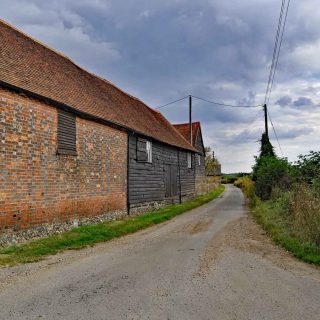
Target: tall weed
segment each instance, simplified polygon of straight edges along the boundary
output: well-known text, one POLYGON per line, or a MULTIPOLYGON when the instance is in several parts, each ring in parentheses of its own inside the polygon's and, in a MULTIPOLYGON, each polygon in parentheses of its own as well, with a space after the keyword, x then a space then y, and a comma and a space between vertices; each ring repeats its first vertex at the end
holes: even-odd
POLYGON ((297 236, 303 240, 312 242, 320 246, 320 196, 314 192, 310 186, 306 184, 299 184, 294 187, 292 200, 290 208, 290 213, 292 220, 294 232, 297 236))
POLYGON ((234 183, 234 185, 242 189, 246 197, 249 201, 250 206, 255 206, 258 199, 255 193, 255 185, 251 178, 249 176, 245 176, 237 179, 234 183))

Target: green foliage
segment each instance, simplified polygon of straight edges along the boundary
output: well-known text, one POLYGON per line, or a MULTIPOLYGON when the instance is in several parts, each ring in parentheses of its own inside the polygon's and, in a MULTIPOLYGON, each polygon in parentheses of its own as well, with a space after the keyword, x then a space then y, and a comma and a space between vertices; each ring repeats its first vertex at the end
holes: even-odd
POLYGON ((241 188, 249 200, 251 212, 257 221, 273 239, 275 243, 282 246, 287 250, 293 253, 293 255, 301 259, 306 262, 320 265, 320 209, 320 199, 315 200, 313 196, 305 190, 297 188, 294 192, 290 191, 284 192, 281 188, 275 187, 272 199, 267 201, 262 201, 255 195, 254 188, 254 183, 248 176, 240 178, 236 181, 235 185, 241 188))
POLYGON ((255 187, 254 183, 250 177, 250 176, 246 175, 248 176, 243 176, 238 178, 234 183, 234 185, 242 189, 246 197, 249 201, 249 205, 252 206, 256 205, 257 197, 255 194, 255 187))
POLYGON ((256 157, 256 162, 253 168, 252 183, 246 180, 240 179, 235 184, 242 188, 250 201, 252 212, 256 219, 272 237, 276 243, 281 245, 296 256, 304 261, 320 265, 320 152, 311 151, 308 155, 300 155, 297 161, 293 164, 288 163, 287 159, 281 159, 277 157, 263 135, 261 142, 261 148, 259 157, 256 157))
POLYGON ((292 222, 292 217, 289 213, 289 209, 291 205, 292 201, 290 193, 284 193, 281 197, 264 202, 258 201, 255 206, 251 211, 258 222, 274 240, 276 244, 280 245, 297 257, 306 262, 320 265, 320 247, 315 243, 297 235, 294 224, 292 222))
POLYGON ((269 139, 269 138, 266 133, 263 133, 260 142, 261 146, 260 147, 260 157, 274 157, 276 156, 274 150, 274 148, 271 143, 269 139))
POLYGON ((301 177, 304 177, 305 182, 310 182, 315 178, 320 178, 320 151, 310 151, 309 154, 305 155, 299 155, 298 157, 298 161, 295 162, 295 164, 301 177))
POLYGON ((249 174, 244 172, 238 172, 240 173, 236 173, 224 174, 222 176, 221 183, 226 184, 233 184, 237 181, 239 177, 242 177, 249 176, 249 174))
POLYGON ((286 189, 292 181, 291 174, 292 169, 291 166, 285 158, 282 159, 277 157, 267 135, 264 132, 260 141, 261 144, 260 149, 260 155, 255 158, 255 164, 253 167, 252 179, 255 181, 255 192, 258 197, 263 200, 267 200, 271 197, 274 187, 280 187, 286 189))
POLYGON ((320 192, 320 151, 311 151, 306 155, 299 155, 298 160, 293 167, 294 169, 294 173, 298 181, 306 183, 312 186, 316 193, 319 194, 320 192))
POLYGON ((212 151, 211 147, 205 147, 205 169, 206 175, 211 175, 215 173, 216 172, 216 168, 219 164, 220 166, 219 160, 214 156, 214 152, 212 151))
POLYGON ((253 167, 253 170, 252 175, 253 181, 257 181, 258 177, 258 171, 261 166, 264 165, 267 160, 267 159, 271 159, 276 158, 272 144, 270 142, 269 137, 265 134, 267 133, 263 133, 260 142, 260 153, 258 157, 255 156, 255 163, 253 167))
POLYGON ((270 199, 272 193, 273 187, 279 186, 282 188, 287 188, 292 181, 290 174, 290 165, 286 159, 282 159, 272 156, 264 156, 259 158, 254 168, 255 186, 255 192, 262 200, 266 200, 270 199))
POLYGON ((320 194, 315 192, 313 187, 307 184, 301 183, 299 184, 295 184, 291 191, 292 197, 289 208, 290 220, 292 223, 293 229, 296 236, 303 240, 315 243, 316 245, 320 246, 320 194))
POLYGON ((236 175, 223 175, 221 181, 222 184, 233 184, 238 178, 238 176, 236 175))
POLYGON ((31 241, 25 244, 8 247, 0 250, 0 265, 15 265, 19 263, 24 263, 37 261, 48 255, 52 255, 65 250, 74 249, 79 249, 100 242, 105 242, 117 237, 136 232, 137 231, 166 221, 178 215, 209 202, 219 196, 224 190, 224 186, 220 185, 211 192, 207 194, 199 196, 194 200, 175 205, 170 206, 138 216, 122 220, 102 223, 95 225, 90 225, 82 226, 61 234, 41 239, 31 241))

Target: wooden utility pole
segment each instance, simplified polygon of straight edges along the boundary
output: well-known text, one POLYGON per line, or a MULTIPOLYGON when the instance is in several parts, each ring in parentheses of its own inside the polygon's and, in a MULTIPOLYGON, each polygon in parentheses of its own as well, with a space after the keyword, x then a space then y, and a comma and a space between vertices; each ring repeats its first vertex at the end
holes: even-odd
POLYGON ((267 105, 265 104, 263 105, 265 120, 265 131, 267 138, 269 138, 268 131, 268 120, 267 109, 267 105))
POLYGON ((189 132, 190 138, 190 142, 191 146, 193 141, 192 140, 192 97, 193 96, 189 95, 189 132))

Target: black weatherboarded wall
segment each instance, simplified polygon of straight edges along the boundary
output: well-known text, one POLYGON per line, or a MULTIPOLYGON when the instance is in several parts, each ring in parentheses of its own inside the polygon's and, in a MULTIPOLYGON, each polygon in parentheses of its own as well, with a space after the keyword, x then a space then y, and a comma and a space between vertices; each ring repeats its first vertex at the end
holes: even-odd
POLYGON ((205 177, 205 153, 203 141, 202 137, 201 128, 199 127, 195 141, 195 145, 193 146, 201 153, 196 156, 196 166, 195 164, 196 172, 196 178, 203 177, 205 177))
POLYGON ((141 138, 134 135, 129 135, 129 153, 128 172, 129 184, 128 201, 131 212, 146 209, 157 204, 176 203, 180 202, 180 196, 182 201, 192 198, 195 193, 195 184, 194 155, 192 152, 192 168, 188 168, 187 157, 187 151, 166 145, 156 141, 152 141, 152 163, 140 160, 145 160, 140 154, 141 138))

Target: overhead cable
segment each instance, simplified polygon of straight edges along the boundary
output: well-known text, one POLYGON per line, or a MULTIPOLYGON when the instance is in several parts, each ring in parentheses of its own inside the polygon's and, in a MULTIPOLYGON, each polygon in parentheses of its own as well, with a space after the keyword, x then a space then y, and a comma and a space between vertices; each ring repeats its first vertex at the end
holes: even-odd
POLYGON ((242 134, 247 131, 250 130, 256 121, 261 120, 261 110, 259 110, 255 115, 254 117, 250 119, 249 123, 247 125, 246 129, 241 131, 235 138, 235 139, 225 146, 224 147, 226 148, 236 143, 240 139, 242 134))
POLYGON ((170 102, 155 108, 156 109, 160 109, 162 108, 170 105, 183 100, 189 97, 189 95, 184 97, 170 102))
POLYGON ((270 97, 274 82, 276 71, 278 65, 278 61, 280 53, 282 43, 283 39, 284 32, 286 24, 287 18, 290 2, 290 0, 288 0, 285 16, 282 30, 281 35, 279 47, 276 59, 274 70, 271 83, 267 100, 267 104, 269 103, 270 97))
POLYGON ((263 106, 261 105, 238 105, 226 104, 221 102, 213 101, 196 96, 192 95, 189 95, 173 101, 172 101, 160 106, 155 108, 156 109, 160 109, 165 107, 183 100, 191 96, 192 97, 199 100, 212 104, 222 106, 236 108, 255 108, 263 106))
POLYGON ((278 136, 276 132, 275 127, 272 121, 271 116, 269 112, 270 111, 266 111, 268 112, 268 114, 273 130, 274 134, 276 138, 279 148, 280 151, 282 155, 283 158, 284 156, 284 155, 279 141, 278 136))
POLYGON ((237 108, 255 108, 263 106, 261 105, 234 105, 222 103, 221 102, 211 101, 200 97, 194 96, 192 94, 192 97, 203 101, 209 103, 222 106, 237 108))
POLYGON ((272 78, 273 71, 274 69, 276 56, 277 54, 279 37, 282 23, 282 19, 285 2, 285 0, 282 0, 282 1, 279 18, 278 19, 278 25, 276 35, 273 52, 272 58, 272 62, 270 68, 267 86, 265 95, 264 104, 266 103, 269 91, 272 78))

